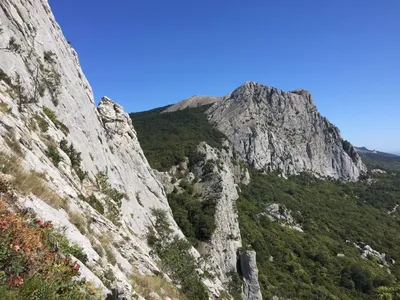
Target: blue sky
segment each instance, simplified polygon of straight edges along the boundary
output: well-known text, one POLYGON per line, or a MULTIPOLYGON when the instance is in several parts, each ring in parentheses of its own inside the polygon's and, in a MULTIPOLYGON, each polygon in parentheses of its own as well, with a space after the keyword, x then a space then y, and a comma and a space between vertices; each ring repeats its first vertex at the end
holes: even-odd
POLYGON ((168 0, 115 0, 111 2, 102 0, 50 0, 53 11, 66 36, 78 52, 84 72, 92 85, 97 101, 105 94, 123 105, 128 112, 145 110, 173 103, 193 95, 225 95, 246 81, 255 81, 286 90, 304 88, 311 91, 319 111, 340 129, 344 137, 356 145, 393 152, 400 152, 400 0, 336 0, 332 1, 312 0, 204 0, 200 1, 168 0))

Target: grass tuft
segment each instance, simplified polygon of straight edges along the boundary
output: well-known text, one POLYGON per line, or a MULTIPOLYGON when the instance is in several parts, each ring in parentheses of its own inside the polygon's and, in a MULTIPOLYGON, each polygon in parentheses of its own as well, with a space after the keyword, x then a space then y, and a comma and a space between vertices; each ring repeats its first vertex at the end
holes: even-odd
POLYGON ((132 275, 132 279, 135 291, 139 293, 139 294, 147 299, 150 299, 152 291, 156 293, 164 298, 168 297, 172 299, 182 299, 182 296, 178 290, 169 282, 164 278, 160 276, 140 275, 132 275))
POLYGON ((15 178, 12 181, 13 187, 19 192, 26 195, 31 193, 55 208, 63 207, 63 202, 59 196, 55 192, 48 188, 44 180, 42 175, 32 170, 28 171, 24 170, 21 164, 21 159, 15 156, 11 156, 4 153, 0 151, 0 172, 11 175, 15 178))
POLYGON ((12 110, 7 103, 3 102, 1 103, 0 104, 0 112, 6 114, 10 114, 12 110))
POLYGON ((22 157, 24 156, 24 153, 20 144, 16 137, 15 132, 11 131, 10 130, 4 138, 6 143, 13 152, 19 156, 22 157))
POLYGON ((87 225, 85 220, 82 216, 81 214, 73 212, 69 212, 69 219, 71 223, 75 225, 82 234, 86 234, 87 230, 87 225))

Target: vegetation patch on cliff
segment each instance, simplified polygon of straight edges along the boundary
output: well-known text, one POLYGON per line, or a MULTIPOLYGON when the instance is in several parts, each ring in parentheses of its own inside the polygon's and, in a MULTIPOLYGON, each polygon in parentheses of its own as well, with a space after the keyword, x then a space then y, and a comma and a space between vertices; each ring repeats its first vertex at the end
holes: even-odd
POLYGON ((170 276, 174 283, 180 285, 182 294, 184 294, 184 299, 209 300, 208 293, 201 279, 206 273, 200 271, 201 269, 200 262, 190 252, 191 244, 184 239, 174 236, 165 211, 158 209, 153 209, 152 212, 155 218, 154 229, 149 227, 149 232, 147 237, 148 243, 152 248, 154 253, 161 259, 160 265, 162 270, 170 276))
POLYGON ((175 189, 172 193, 168 195, 168 202, 171 208, 175 220, 188 240, 196 247, 198 241, 209 241, 216 227, 215 220, 215 216, 216 200, 212 199, 207 199, 203 201, 194 193, 192 184, 182 180, 180 185, 184 190, 180 193, 175 189))
POLYGON ((166 171, 172 166, 176 165, 184 161, 184 158, 192 155, 200 142, 204 141, 213 147, 221 148, 221 141, 225 136, 210 124, 205 113, 210 106, 209 105, 168 113, 160 113, 168 107, 168 106, 148 111, 129 114, 137 132, 138 138, 144 152, 151 166, 157 170, 166 171))

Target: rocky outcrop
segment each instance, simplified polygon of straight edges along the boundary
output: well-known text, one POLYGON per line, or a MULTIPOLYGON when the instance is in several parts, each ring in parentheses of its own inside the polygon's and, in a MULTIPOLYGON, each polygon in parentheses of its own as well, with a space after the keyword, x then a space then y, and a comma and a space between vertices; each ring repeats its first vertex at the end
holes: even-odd
POLYGON ((207 112, 210 120, 217 128, 226 135, 231 143, 238 158, 257 169, 265 171, 277 171, 285 176, 297 174, 304 172, 310 172, 317 176, 339 178, 345 180, 355 181, 367 169, 351 144, 343 140, 338 129, 318 113, 310 92, 303 90, 288 92, 249 81, 213 105, 207 112))
POLYGON ((256 262, 256 251, 244 251, 239 254, 239 260, 244 283, 242 297, 243 300, 262 300, 262 296, 261 291, 258 280, 258 268, 256 262))
POLYGON ((298 223, 292 215, 292 211, 287 209, 284 205, 275 203, 269 204, 271 205, 266 206, 266 212, 261 213, 257 216, 266 216, 272 221, 278 221, 282 226, 287 227, 300 232, 303 232, 302 226, 298 223))
POLYGON ((207 96, 194 96, 189 98, 188 98, 177 103, 169 107, 163 111, 163 113, 176 111, 183 110, 187 108, 193 108, 212 104, 221 100, 222 98, 223 97, 207 96))
POLYGON ((361 258, 365 259, 370 258, 375 258, 379 264, 386 266, 388 265, 388 263, 386 259, 386 254, 384 253, 379 253, 381 252, 375 250, 370 246, 362 242, 358 242, 360 243, 354 243, 355 247, 360 250, 361 254, 361 258))
POLYGON ((216 201, 216 208, 214 217, 216 224, 216 228, 209 242, 203 243, 200 252, 206 253, 210 257, 212 265, 214 266, 217 276, 223 283, 227 284, 230 281, 229 272, 236 272, 237 251, 242 245, 237 213, 235 201, 238 199, 237 185, 241 179, 246 180, 248 176, 247 170, 240 170, 235 168, 231 161, 231 153, 225 149, 219 150, 211 147, 205 143, 201 143, 198 147, 198 152, 204 155, 204 159, 196 167, 195 175, 202 179, 200 184, 201 188, 202 200, 211 199, 216 201))

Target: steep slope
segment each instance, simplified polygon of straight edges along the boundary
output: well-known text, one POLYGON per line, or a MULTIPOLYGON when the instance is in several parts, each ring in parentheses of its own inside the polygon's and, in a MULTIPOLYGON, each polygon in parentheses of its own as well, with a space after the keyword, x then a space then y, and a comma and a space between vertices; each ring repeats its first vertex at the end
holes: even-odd
POLYGON ((307 171, 319 176, 326 176, 354 181, 358 179, 361 173, 365 172, 366 168, 351 144, 342 139, 339 130, 326 119, 319 114, 309 92, 302 90, 287 92, 253 82, 247 82, 220 101, 214 104, 207 112, 212 123, 223 133, 227 136, 239 158, 256 169, 268 171, 277 171, 285 175, 292 175, 307 171))
MULTIPOLYGON (((64 229, 65 234, 71 242, 79 244, 88 257, 86 277, 95 282, 107 292, 107 288, 122 287, 129 299, 133 293, 131 274, 162 274, 153 257, 149 255, 151 249, 147 246, 146 233, 154 224, 152 209, 165 211, 173 234, 179 237, 183 235, 173 219, 163 186, 158 182, 141 149, 130 118, 119 105, 105 97, 96 109, 91 88, 82 72, 76 52, 66 40, 52 14, 47 0, 6 0, 0 2, 0 117, 0 156, 8 164, 0 170, 11 175, 13 184, 17 182, 16 174, 16 165, 11 165, 17 156, 26 172, 42 178, 50 192, 46 194, 36 188, 22 189, 27 186, 19 185, 18 205, 20 209, 30 209, 41 219, 52 221, 57 230, 64 229)), ((206 281, 212 291, 218 294, 218 287, 210 281, 206 281)), ((200 255, 193 250, 194 257, 200 255)))

